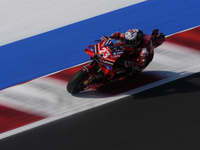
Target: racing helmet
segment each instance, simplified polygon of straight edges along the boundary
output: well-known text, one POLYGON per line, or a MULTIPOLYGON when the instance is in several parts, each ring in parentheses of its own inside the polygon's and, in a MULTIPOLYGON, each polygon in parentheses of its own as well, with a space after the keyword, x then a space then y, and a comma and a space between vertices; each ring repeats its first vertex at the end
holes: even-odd
POLYGON ((134 48, 138 46, 141 42, 143 35, 143 31, 142 31, 138 29, 132 29, 128 30, 125 34, 125 40, 124 42, 126 47, 130 48, 134 48))

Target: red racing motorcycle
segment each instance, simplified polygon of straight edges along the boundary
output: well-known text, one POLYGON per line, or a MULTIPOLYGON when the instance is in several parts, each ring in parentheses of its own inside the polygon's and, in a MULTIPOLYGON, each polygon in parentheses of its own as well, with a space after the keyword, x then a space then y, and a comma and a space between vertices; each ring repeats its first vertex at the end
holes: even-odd
MULTIPOLYGON (((104 84, 115 80, 119 80, 121 78, 125 78, 130 73, 130 69, 125 68, 121 62, 125 48, 119 44, 117 40, 110 38, 107 39, 102 41, 98 40, 98 43, 93 45, 89 45, 85 50, 85 54, 86 53, 90 56, 91 60, 91 61, 75 74, 69 81, 67 85, 67 91, 72 94, 75 94, 79 92, 89 88, 90 85, 95 84, 104 84)), ((154 49, 156 47, 165 40, 165 35, 161 33, 159 35, 151 38, 154 49)))

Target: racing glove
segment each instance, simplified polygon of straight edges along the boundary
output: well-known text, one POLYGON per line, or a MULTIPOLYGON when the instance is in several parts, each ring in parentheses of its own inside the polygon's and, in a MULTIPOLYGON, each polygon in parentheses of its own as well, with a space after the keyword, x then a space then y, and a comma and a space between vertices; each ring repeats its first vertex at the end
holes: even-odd
POLYGON ((150 37, 152 38, 157 36, 158 35, 159 29, 154 29, 152 32, 150 37))
POLYGON ((115 38, 119 38, 120 33, 118 32, 116 32, 112 34, 108 37, 115 39, 115 38))

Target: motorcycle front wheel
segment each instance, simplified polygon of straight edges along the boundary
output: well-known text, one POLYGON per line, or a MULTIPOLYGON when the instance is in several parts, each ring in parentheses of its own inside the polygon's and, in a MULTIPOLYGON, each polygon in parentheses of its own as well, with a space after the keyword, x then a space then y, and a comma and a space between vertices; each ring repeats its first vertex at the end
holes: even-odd
POLYGON ((67 85, 67 91, 72 94, 74 94, 79 93, 79 92, 84 90, 86 88, 83 83, 88 77, 89 75, 83 71, 81 70, 77 72, 70 80, 67 85))

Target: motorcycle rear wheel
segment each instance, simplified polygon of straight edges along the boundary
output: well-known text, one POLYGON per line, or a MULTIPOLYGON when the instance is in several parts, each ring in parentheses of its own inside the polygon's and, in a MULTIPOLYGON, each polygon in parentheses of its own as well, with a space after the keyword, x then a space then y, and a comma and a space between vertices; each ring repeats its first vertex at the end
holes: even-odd
POLYGON ((77 72, 70 80, 67 85, 67 91, 72 94, 74 94, 79 93, 79 92, 84 90, 86 88, 83 83, 88 77, 89 75, 83 71, 81 70, 77 72))

